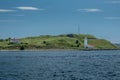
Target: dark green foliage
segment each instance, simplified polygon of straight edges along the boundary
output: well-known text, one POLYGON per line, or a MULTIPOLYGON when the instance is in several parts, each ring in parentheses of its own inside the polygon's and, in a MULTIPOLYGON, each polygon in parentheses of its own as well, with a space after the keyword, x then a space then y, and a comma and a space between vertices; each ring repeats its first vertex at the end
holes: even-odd
POLYGON ((28 43, 21 42, 20 44, 24 45, 28 45, 28 43))
POLYGON ((8 45, 11 45, 16 43, 9 42, 8 45))
POLYGON ((75 43, 78 44, 79 44, 79 41, 77 39, 75 43))
POLYGON ((1 39, 0 38, 0 42, 3 42, 5 40, 1 39))
POLYGON ((20 46, 20 50, 24 50, 26 48, 24 46, 20 46))
POLYGON ((46 46, 51 46, 53 44, 49 42, 48 43, 47 41, 46 46))
POLYGON ((71 45, 71 47, 74 47, 74 45, 71 45))
POLYGON ((9 42, 8 45, 20 45, 17 43, 9 42))
POLYGON ((77 48, 78 47, 81 45, 77 44, 77 48))
POLYGON ((74 36, 74 34, 67 34, 67 37, 73 38, 74 36))
POLYGON ((45 44, 48 42, 44 41, 42 42, 45 44))
POLYGON ((75 45, 76 43, 76 47, 80 47, 80 43, 79 40, 76 40, 75 45))
POLYGON ((6 41, 10 41, 11 38, 7 38, 7 39, 4 40, 6 41))

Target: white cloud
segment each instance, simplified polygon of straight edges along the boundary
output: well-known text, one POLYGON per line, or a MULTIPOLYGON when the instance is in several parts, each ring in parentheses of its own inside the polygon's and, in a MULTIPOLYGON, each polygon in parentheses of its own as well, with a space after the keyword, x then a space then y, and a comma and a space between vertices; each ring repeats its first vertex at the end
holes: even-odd
POLYGON ((84 12, 101 12, 102 10, 95 8, 89 8, 87 9, 77 9, 77 11, 84 12))
POLYGON ((0 12, 12 12, 16 10, 3 9, 0 9, 0 12))
POLYGON ((45 9, 40 9, 36 7, 24 6, 19 6, 21 7, 16 7, 17 9, 24 10, 31 10, 35 11, 39 10, 43 10, 45 9))
POLYGON ((105 17, 105 19, 114 20, 115 20, 118 19, 116 20, 120 19, 120 17, 105 17))

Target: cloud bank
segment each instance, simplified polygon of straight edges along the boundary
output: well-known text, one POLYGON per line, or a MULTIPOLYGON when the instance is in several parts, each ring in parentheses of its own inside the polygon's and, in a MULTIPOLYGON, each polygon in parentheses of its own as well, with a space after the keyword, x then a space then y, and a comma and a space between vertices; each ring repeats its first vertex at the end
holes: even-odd
POLYGON ((17 9, 22 10, 30 10, 35 11, 39 10, 43 10, 45 9, 40 9, 36 7, 26 6, 19 6, 21 7, 16 7, 17 9))
POLYGON ((26 6, 19 6, 21 7, 16 7, 16 10, 8 9, 0 9, 0 12, 13 12, 19 10, 27 10, 36 11, 40 10, 41 11, 46 9, 40 9, 36 7, 26 6))
POLYGON ((0 12, 14 12, 15 10, 4 9, 0 9, 0 12))
POLYGON ((102 10, 95 8, 88 8, 86 9, 77 9, 77 11, 84 12, 101 12, 102 10))

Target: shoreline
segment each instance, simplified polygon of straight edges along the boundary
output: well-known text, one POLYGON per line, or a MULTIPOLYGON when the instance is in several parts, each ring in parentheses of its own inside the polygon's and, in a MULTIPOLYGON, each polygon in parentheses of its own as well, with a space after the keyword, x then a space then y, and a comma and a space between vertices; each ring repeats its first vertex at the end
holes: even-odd
POLYGON ((120 50, 120 49, 81 49, 79 50, 88 51, 98 51, 109 50, 120 50))
POLYGON ((120 50, 120 49, 26 49, 24 50, 0 50, 0 52, 5 51, 16 51, 14 52, 19 51, 105 51, 116 50, 120 50))

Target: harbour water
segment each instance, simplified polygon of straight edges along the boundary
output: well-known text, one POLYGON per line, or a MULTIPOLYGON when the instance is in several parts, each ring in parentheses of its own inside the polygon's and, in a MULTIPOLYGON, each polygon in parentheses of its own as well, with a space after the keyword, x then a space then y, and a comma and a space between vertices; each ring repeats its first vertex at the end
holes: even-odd
POLYGON ((120 50, 102 51, 73 51, 69 50, 63 51, 56 50, 56 51, 49 50, 47 51, 0 51, 0 80, 120 80, 120 50))

